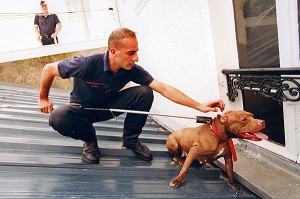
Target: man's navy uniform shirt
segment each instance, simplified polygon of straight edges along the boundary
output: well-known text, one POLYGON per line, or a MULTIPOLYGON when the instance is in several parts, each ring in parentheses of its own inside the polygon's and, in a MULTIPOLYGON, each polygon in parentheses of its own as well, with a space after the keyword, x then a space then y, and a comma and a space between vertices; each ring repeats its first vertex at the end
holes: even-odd
POLYGON ((41 36, 47 34, 45 35, 51 36, 51 34, 55 32, 56 26, 56 24, 60 23, 60 21, 57 15, 55 14, 51 14, 45 17, 44 15, 35 15, 34 24, 39 26, 41 36))
POLYGON ((145 70, 141 66, 134 64, 131 70, 127 70, 121 69, 115 74, 110 70, 108 58, 108 52, 101 54, 96 54, 88 56, 80 56, 72 58, 64 59, 58 63, 58 69, 59 73, 62 78, 69 78, 73 77, 73 88, 70 94, 70 102, 80 104, 86 107, 99 107, 104 106, 113 99, 115 94, 119 92, 127 83, 131 81, 141 85, 148 85, 152 82, 154 78, 145 70))

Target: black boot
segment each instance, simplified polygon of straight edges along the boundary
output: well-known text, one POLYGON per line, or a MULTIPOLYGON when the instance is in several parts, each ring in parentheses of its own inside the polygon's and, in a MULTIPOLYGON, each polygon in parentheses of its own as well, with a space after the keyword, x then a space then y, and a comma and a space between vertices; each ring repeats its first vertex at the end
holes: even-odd
POLYGON ((93 139, 89 140, 90 141, 85 141, 83 147, 82 157, 85 162, 91 164, 97 164, 99 163, 100 153, 97 142, 96 134, 94 130, 94 132, 93 139))
POLYGON ((127 148, 127 149, 131 149, 137 157, 143 160, 147 161, 151 161, 153 158, 152 154, 149 148, 138 139, 138 135, 136 134, 134 135, 123 135, 123 146, 127 148))

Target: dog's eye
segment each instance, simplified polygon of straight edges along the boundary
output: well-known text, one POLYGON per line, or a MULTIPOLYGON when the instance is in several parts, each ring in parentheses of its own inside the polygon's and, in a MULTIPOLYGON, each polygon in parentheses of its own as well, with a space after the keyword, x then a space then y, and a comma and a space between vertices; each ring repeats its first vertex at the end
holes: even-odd
POLYGON ((243 117, 242 120, 243 122, 247 121, 247 117, 243 117))

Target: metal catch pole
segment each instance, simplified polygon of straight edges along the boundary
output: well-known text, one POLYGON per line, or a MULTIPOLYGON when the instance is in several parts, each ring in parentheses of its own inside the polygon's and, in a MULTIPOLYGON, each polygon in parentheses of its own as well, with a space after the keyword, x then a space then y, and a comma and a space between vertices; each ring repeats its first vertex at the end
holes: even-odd
POLYGON ((199 116, 193 117, 189 116, 173 115, 162 113, 149 112, 143 111, 131 110, 119 109, 115 109, 95 108, 91 108, 85 107, 83 108, 87 110, 104 111, 116 112, 129 113, 135 114, 152 115, 157 116, 170 117, 177 118, 188 119, 192 119, 196 120, 197 123, 209 123, 213 120, 211 119, 213 118, 204 116, 199 116))
MULTIPOLYGON (((137 114, 150 115, 168 117, 178 118, 187 119, 191 119, 196 120, 197 123, 211 123, 212 119, 211 117, 202 116, 198 116, 194 117, 188 116, 174 115, 162 113, 148 112, 144 111, 130 110, 120 109, 116 109, 110 108, 112 109, 102 108, 89 107, 85 107, 79 106, 82 108, 87 109, 85 110, 104 111, 116 112, 127 113, 137 114)), ((3 104, 5 105, 0 105, 0 108, 37 108, 37 106, 31 105, 15 105, 3 104)))

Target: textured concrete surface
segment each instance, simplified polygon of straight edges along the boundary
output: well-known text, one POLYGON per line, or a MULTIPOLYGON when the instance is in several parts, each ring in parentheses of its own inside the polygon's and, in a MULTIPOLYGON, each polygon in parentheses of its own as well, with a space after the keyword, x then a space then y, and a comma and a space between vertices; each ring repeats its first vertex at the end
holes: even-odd
MULTIPOLYGON (((245 186, 254 193, 258 196, 262 198, 287 199, 298 199, 300 196, 300 165, 296 163, 290 161, 254 145, 248 142, 243 142, 236 146, 236 150, 238 159, 234 164, 235 179, 245 186)), ((220 159, 215 163, 219 166, 224 170, 224 160, 220 159)))

